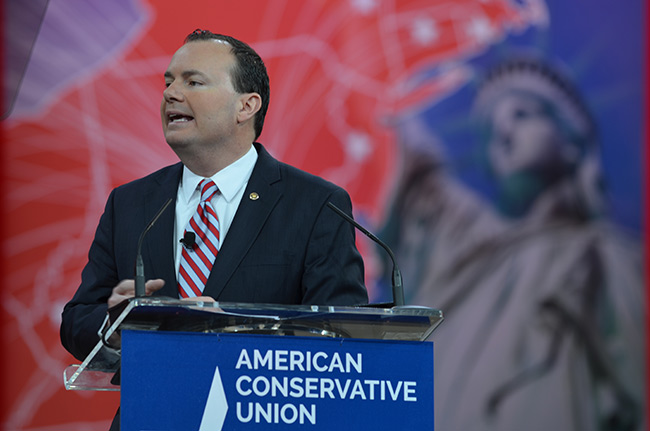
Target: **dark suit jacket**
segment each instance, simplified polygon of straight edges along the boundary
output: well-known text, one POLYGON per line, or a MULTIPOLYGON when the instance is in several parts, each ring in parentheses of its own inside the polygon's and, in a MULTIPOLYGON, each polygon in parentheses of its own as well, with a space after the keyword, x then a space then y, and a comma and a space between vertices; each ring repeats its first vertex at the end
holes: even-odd
MULTIPOLYGON (((203 294, 225 302, 337 305, 353 305, 367 302, 362 258, 355 247, 355 229, 325 205, 330 201, 351 215, 351 202, 348 194, 340 187, 278 161, 268 154, 261 145, 255 144, 259 156, 236 214, 216 260, 203 294), (249 198, 254 191, 259 199, 249 198)), ((110 195, 89 252, 89 260, 82 273, 82 282, 72 300, 65 306, 62 316, 61 337, 64 347, 80 360, 84 359, 98 341, 97 331, 103 322, 112 290, 121 280, 134 278, 134 267, 138 237, 169 197, 175 201, 183 165, 179 163, 160 170, 146 177, 116 188, 110 195)), ((142 248, 146 279, 163 278, 166 284, 156 295, 178 297, 173 250, 179 238, 174 238, 174 210, 171 204, 146 236, 142 248)))

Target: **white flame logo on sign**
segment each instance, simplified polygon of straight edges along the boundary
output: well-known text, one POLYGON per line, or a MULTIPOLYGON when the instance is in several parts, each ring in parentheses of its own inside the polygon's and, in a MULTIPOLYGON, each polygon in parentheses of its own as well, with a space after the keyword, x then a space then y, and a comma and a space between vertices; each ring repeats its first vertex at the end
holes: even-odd
POLYGON ((200 426, 199 431, 221 431, 223 426, 228 409, 227 402, 218 366, 217 365, 214 375, 211 387, 209 392, 200 426))

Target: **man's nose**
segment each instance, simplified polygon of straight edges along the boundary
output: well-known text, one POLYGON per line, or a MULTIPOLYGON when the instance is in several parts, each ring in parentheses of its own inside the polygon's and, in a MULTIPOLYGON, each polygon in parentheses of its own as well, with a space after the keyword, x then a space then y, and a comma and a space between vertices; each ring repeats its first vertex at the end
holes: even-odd
POLYGON ((182 93, 178 87, 177 83, 172 82, 167 86, 163 92, 163 96, 165 101, 170 102, 175 101, 179 101, 183 99, 182 93))

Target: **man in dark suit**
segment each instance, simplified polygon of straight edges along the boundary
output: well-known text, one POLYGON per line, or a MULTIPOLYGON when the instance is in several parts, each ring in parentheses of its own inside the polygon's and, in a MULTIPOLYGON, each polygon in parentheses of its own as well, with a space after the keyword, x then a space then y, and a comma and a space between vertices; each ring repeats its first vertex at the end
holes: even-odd
POLYGON ((351 202, 348 194, 338 186, 277 161, 259 144, 254 142, 260 135, 269 100, 268 76, 262 60, 249 46, 231 37, 198 30, 186 37, 185 44, 175 53, 165 74, 166 87, 161 105, 161 115, 165 138, 182 162, 112 190, 100 222, 83 273, 80 287, 62 313, 61 337, 64 347, 81 361, 99 341, 98 330, 104 325, 107 309, 134 295, 133 271, 138 237, 152 218, 168 199, 174 199, 176 211, 166 210, 144 239, 143 250, 147 294, 179 297, 178 273, 184 246, 179 243, 200 199, 201 191, 196 188, 203 179, 212 179, 219 191, 212 199, 219 226, 218 253, 199 298, 219 301, 294 304, 351 305, 367 302, 362 259, 356 248, 354 229, 326 206, 329 201, 351 214, 351 202))

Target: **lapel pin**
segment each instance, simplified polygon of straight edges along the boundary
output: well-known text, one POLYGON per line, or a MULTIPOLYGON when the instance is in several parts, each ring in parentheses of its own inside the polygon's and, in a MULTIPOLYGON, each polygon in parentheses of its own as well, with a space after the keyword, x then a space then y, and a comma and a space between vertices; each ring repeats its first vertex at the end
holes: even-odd
POLYGON ((259 199, 259 194, 255 192, 251 192, 249 196, 249 199, 254 201, 259 199))

